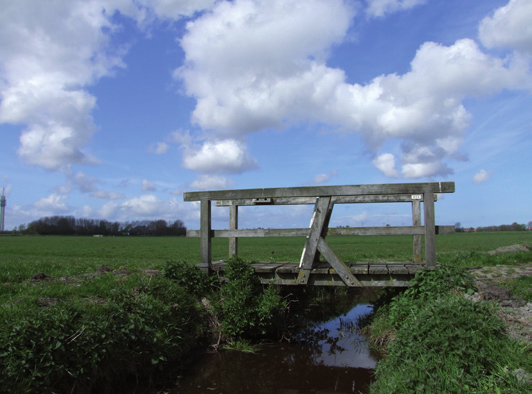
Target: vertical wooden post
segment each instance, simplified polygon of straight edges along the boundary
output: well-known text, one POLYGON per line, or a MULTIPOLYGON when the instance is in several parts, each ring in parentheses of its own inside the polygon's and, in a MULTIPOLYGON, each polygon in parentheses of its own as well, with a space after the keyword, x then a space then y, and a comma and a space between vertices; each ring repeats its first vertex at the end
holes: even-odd
MULTIPOLYGON (((422 264, 422 235, 413 235, 413 262, 416 264, 422 264)), ((412 199, 412 212, 413 226, 421 226, 421 204, 419 199, 412 199)))
POLYGON ((207 273, 209 276, 212 272, 211 259, 212 261, 211 246, 211 200, 202 199, 200 209, 200 233, 201 263, 206 265, 207 269, 207 273))
POLYGON ((431 192, 424 192, 424 215, 425 237, 425 255, 426 265, 429 267, 434 267, 436 264, 435 220, 434 203, 434 194, 431 192))
MULTIPOLYGON (((238 205, 230 205, 229 210, 229 229, 234 230, 238 229, 238 205)), ((238 237, 229 237, 229 257, 236 256, 238 255, 238 237)))

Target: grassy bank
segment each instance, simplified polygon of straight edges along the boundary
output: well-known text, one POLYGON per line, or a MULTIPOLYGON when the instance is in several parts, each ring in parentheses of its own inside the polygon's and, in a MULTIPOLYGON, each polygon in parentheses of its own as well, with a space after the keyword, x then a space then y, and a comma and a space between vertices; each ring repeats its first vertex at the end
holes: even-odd
POLYGON ((386 357, 380 362, 376 371, 376 380, 371 389, 371 393, 407 393, 418 392, 435 393, 529 393, 532 387, 532 349, 529 344, 510 339, 506 334, 505 325, 497 313, 499 307, 493 303, 475 301, 465 296, 475 292, 473 279, 467 271, 453 267, 445 267, 419 273, 406 291, 400 293, 393 291, 384 291, 375 304, 374 312, 360 323, 365 327, 361 330, 369 337, 374 346, 386 353, 386 357))

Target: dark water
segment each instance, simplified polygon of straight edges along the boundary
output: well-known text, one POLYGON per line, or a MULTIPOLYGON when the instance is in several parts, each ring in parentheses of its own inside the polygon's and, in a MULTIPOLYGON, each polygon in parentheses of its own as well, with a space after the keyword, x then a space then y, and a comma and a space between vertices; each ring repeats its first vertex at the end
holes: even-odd
POLYGON ((222 393, 226 394, 235 393, 293 394, 300 393, 366 393, 373 376, 377 356, 372 354, 365 339, 354 332, 352 323, 358 316, 371 311, 367 298, 361 301, 357 295, 322 303, 326 315, 340 303, 347 312, 321 323, 315 323, 292 341, 259 346, 257 353, 245 353, 233 350, 224 350, 205 356, 182 372, 182 376, 176 379, 176 386, 168 393, 222 393))

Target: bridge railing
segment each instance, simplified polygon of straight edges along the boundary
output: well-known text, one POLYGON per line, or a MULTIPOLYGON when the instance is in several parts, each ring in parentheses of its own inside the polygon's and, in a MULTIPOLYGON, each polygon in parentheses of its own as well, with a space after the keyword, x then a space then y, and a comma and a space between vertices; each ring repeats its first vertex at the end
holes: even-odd
POLYGON ((413 263, 422 263, 422 236, 425 236, 425 262, 427 266, 436 266, 435 234, 454 232, 454 226, 435 226, 434 204, 439 193, 453 193, 455 189, 454 182, 422 183, 331 186, 256 189, 206 191, 184 193, 184 201, 200 201, 200 230, 187 230, 187 237, 199 237, 201 241, 201 262, 210 273, 212 260, 211 255, 211 238, 216 237, 229 238, 229 255, 238 255, 238 237, 249 237, 307 236, 307 240, 301 257, 298 283, 307 283, 310 272, 318 261, 321 254, 328 261, 348 286, 356 282, 346 266, 325 241, 326 235, 413 235, 413 263), (412 204, 412 226, 328 228, 334 204, 373 203, 384 203, 386 202, 407 202, 412 204), (273 229, 238 229, 238 206, 295 205, 315 204, 314 211, 309 228, 273 229), (211 230, 211 201, 216 201, 216 206, 229 206, 229 230, 211 230), (424 225, 421 220, 421 205, 423 201, 424 225))

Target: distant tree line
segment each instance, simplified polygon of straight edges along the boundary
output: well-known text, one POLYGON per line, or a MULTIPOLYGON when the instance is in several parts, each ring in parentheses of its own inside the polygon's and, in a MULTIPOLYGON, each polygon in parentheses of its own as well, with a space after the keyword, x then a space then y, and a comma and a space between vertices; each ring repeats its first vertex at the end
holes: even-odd
POLYGON ((111 222, 106 220, 96 219, 88 219, 84 218, 78 219, 72 216, 53 216, 49 217, 43 217, 28 224, 19 226, 18 231, 23 234, 54 235, 79 235, 128 236, 179 236, 186 235, 186 228, 182 220, 178 220, 171 222, 164 220, 142 220, 123 222, 111 222))
POLYGON ((462 227, 460 222, 455 223, 455 232, 469 232, 473 231, 478 232, 488 232, 511 231, 526 231, 532 228, 532 221, 527 225, 523 224, 519 224, 515 222, 509 225, 489 226, 480 227, 474 228, 466 228, 462 227))

